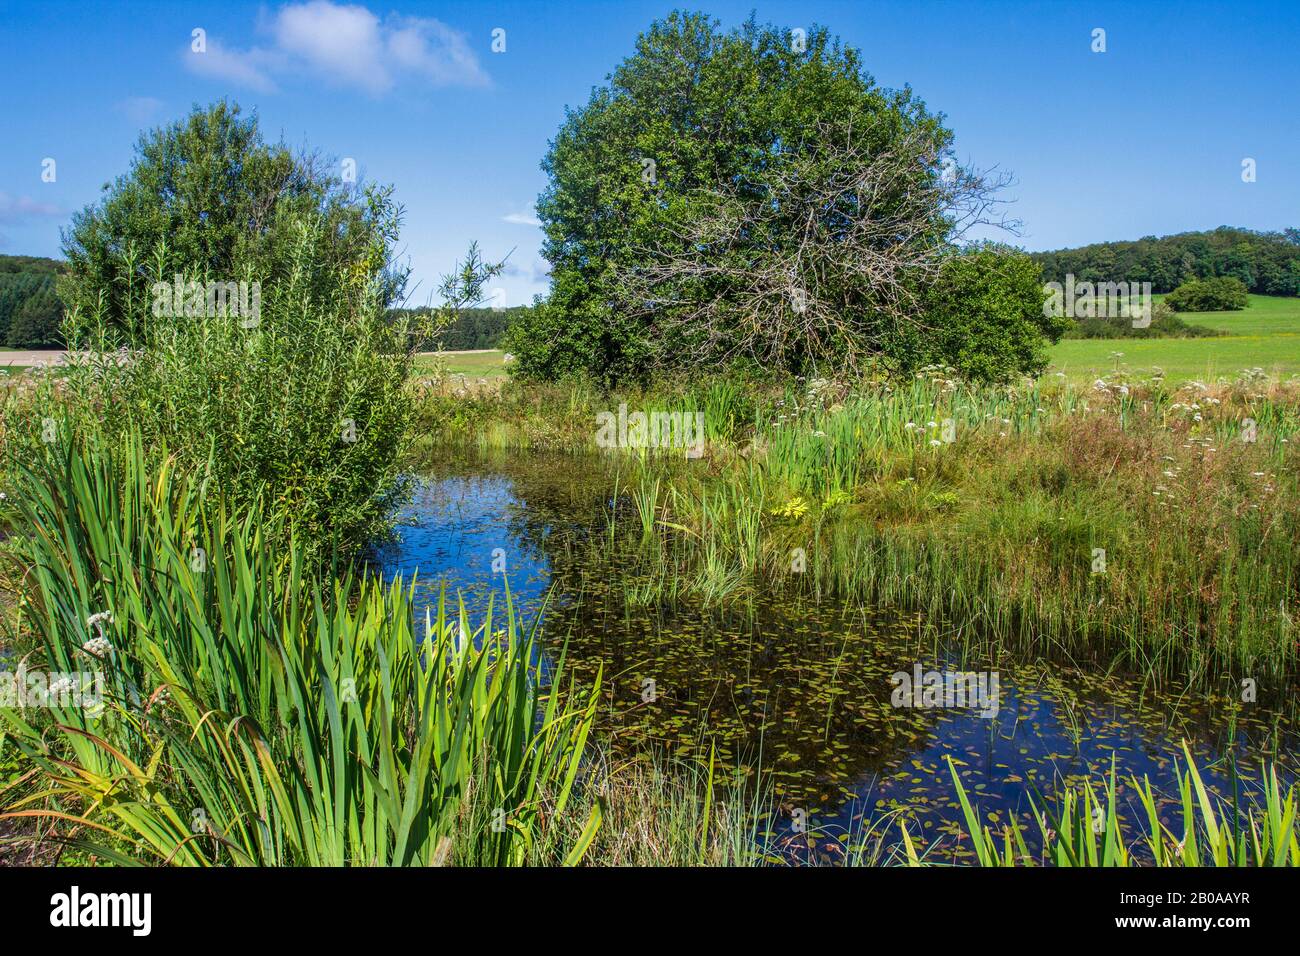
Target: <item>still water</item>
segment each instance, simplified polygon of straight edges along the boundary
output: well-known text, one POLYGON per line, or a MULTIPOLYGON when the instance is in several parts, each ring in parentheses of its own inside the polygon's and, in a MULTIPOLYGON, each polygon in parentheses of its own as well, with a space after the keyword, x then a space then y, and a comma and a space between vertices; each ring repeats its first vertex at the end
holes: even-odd
POLYGON ((1177 787, 1172 774, 1186 740, 1207 783, 1230 802, 1257 788, 1263 759, 1277 760, 1288 781, 1298 740, 1284 688, 1262 703, 1245 703, 1228 694, 1154 692, 1137 677, 1059 662, 1001 657, 995 661, 965 662, 943 639, 942 628, 913 614, 783 593, 759 593, 737 611, 709 610, 686 601, 668 607, 638 603, 636 573, 592 543, 608 532, 607 514, 620 512, 616 481, 599 461, 555 456, 443 463, 420 480, 403 516, 399 539, 378 557, 388 575, 418 576, 417 600, 435 606, 442 586, 479 612, 489 600, 502 607, 506 585, 527 624, 540 614, 549 654, 568 642, 567 673, 587 682, 603 669, 602 737, 624 757, 655 751, 706 762, 715 747, 717 767, 753 779, 759 766, 774 810, 769 830, 776 844, 815 861, 836 862, 858 836, 900 811, 910 815, 944 858, 963 862, 970 854, 947 760, 951 758, 983 820, 996 828, 1018 816, 1030 841, 1039 833, 1032 807, 1051 807, 1065 791, 1116 768, 1121 804, 1131 803, 1130 819, 1143 817, 1129 780, 1146 776, 1165 799, 1165 822, 1181 833, 1177 787), (995 705, 906 707, 897 692, 898 674, 975 670, 997 676, 995 705))

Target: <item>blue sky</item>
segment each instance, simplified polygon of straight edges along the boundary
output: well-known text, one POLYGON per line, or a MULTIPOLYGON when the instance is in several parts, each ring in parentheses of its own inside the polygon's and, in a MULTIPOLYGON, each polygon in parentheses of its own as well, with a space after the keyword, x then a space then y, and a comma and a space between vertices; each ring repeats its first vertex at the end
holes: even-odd
MULTIPOLYGON (((547 287, 531 203, 546 182, 538 164, 568 105, 579 105, 631 49, 636 34, 675 7, 673 3, 532 1, 528 2, 244 3, 79 3, 0 1, 0 253, 58 255, 60 226, 129 165, 138 132, 225 95, 258 112, 266 135, 355 160, 362 176, 393 183, 408 212, 402 242, 420 283, 413 299, 424 302, 441 272, 476 238, 490 257, 512 252, 510 272, 499 282, 498 302, 519 305, 547 287), (191 53, 193 29, 205 30, 206 53, 191 53), (54 182, 41 180, 46 158, 56 160, 54 182), (505 52, 491 49, 496 28, 505 29, 505 52)), ((1267 230, 1300 224, 1300 4, 1293 2, 1217 3, 983 2, 730 2, 701 0, 683 7, 707 11, 731 28, 750 15, 787 27, 823 24, 863 52, 868 69, 883 86, 910 84, 932 109, 947 114, 961 160, 1011 170, 1019 180, 1009 193, 1026 228, 1018 243, 1034 250, 1231 224, 1267 230), (1256 182, 1242 182, 1242 160, 1255 159, 1256 182), (1095 28, 1105 29, 1106 52, 1091 52, 1095 28)))

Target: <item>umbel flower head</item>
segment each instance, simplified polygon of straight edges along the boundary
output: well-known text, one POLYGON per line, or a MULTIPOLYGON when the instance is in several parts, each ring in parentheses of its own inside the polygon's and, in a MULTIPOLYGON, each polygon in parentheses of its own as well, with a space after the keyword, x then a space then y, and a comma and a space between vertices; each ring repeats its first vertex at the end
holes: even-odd
POLYGON ((97 636, 87 640, 82 646, 83 650, 97 657, 104 657, 111 653, 113 648, 110 642, 102 636, 97 636))
POLYGON ((113 620, 111 609, 95 613, 86 619, 87 628, 97 628, 102 632, 103 628, 103 624, 111 624, 113 620))

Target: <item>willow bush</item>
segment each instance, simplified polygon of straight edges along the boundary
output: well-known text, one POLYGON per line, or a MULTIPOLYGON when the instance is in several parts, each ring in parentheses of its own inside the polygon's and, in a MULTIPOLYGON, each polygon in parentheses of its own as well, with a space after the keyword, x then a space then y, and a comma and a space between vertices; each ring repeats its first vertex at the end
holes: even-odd
MULTIPOLYGON (((245 510, 258 500, 283 512, 300 542, 319 551, 352 553, 384 529, 402 484, 399 463, 410 415, 404 390, 413 360, 406 327, 388 318, 377 274, 365 269, 341 269, 323 254, 325 221, 306 218, 294 231, 293 267, 283 281, 260 284, 256 272, 236 278, 259 290, 254 309, 213 308, 185 293, 172 305, 170 289, 200 288, 227 278, 193 273, 178 278, 163 274, 161 254, 133 294, 120 299, 139 335, 131 349, 114 350, 115 336, 105 316, 73 309, 68 322, 69 340, 80 355, 67 371, 58 404, 76 433, 140 431, 148 447, 166 445, 183 469, 193 469, 216 484, 236 509, 245 510)), ((383 193, 372 194, 372 215, 396 228, 396 211, 383 193)))

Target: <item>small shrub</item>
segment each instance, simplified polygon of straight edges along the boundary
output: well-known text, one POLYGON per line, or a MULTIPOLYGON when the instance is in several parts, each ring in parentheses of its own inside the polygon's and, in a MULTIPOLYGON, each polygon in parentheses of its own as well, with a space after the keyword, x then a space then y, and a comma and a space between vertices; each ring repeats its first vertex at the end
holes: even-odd
POLYGON ((1223 331, 1204 326, 1191 324, 1178 317, 1165 300, 1153 303, 1150 324, 1145 327, 1134 327, 1132 315, 1108 317, 1102 316, 1078 319, 1062 338, 1070 339, 1151 338, 1179 338, 1212 337, 1224 335, 1223 331))
POLYGON ((1237 277, 1223 276, 1188 281, 1177 288, 1164 299, 1177 312, 1195 312, 1241 310, 1250 305, 1247 287, 1237 277))
POLYGON ((1058 339, 1066 327, 1064 319, 1044 315, 1044 294, 1037 265, 1023 252, 990 243, 947 256, 934 283, 926 289, 923 304, 923 321, 905 333, 910 340, 907 347, 891 350, 907 358, 902 371, 912 372, 928 363, 952 367, 964 380, 982 382, 1004 382, 1040 372, 1047 364, 1046 346, 1058 339))

